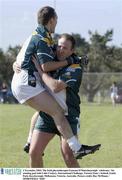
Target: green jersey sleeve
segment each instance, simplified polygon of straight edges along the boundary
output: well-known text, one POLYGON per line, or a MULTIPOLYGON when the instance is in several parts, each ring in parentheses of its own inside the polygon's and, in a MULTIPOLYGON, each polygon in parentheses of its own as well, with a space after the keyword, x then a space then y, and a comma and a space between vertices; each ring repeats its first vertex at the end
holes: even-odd
POLYGON ((37 53, 38 59, 40 64, 43 64, 47 62, 55 60, 54 59, 54 54, 51 47, 48 46, 47 43, 41 40, 41 41, 38 42, 37 53))
POLYGON ((59 77, 59 79, 65 82, 68 86, 69 87, 73 89, 79 89, 79 88, 81 84, 83 71, 79 64, 74 64, 66 68, 65 69, 61 74, 59 77))

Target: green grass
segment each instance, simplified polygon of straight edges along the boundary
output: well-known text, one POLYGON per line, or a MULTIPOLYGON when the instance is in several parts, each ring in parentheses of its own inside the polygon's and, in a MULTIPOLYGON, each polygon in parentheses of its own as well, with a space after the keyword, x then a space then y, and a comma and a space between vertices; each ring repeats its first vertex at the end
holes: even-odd
MULTIPOLYGON (((93 104, 81 104, 81 128, 79 136, 80 142, 91 145, 97 143, 101 143, 102 145, 101 149, 94 154, 89 155, 85 157, 79 161, 81 168, 87 168, 94 167, 101 168, 105 167, 106 168, 113 168, 122 167, 122 106, 118 104, 115 108, 110 105, 112 104, 105 104, 101 105, 93 104)), ((28 167, 28 162, 29 158, 28 155, 23 152, 23 145, 25 144, 28 132, 30 119, 34 111, 30 108, 26 106, 20 105, 2 105, 1 103, 0 108, 0 167, 28 167)), ((66 167, 61 156, 60 149, 59 138, 56 136, 49 144, 45 152, 44 163, 45 167, 66 167)))

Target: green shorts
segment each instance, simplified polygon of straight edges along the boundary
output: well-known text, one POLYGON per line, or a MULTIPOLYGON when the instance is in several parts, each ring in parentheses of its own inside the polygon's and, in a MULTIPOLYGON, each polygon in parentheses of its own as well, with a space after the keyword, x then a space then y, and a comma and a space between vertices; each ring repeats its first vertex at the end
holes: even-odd
MULTIPOLYGON (((43 115, 46 113, 42 113, 38 118, 36 123, 35 128, 36 129, 40 131, 54 134, 60 135, 60 133, 57 128, 55 124, 53 119, 49 116, 47 115, 43 115)), ((80 128, 79 117, 74 117, 66 116, 67 120, 68 120, 71 127, 74 135, 77 135, 80 128)))

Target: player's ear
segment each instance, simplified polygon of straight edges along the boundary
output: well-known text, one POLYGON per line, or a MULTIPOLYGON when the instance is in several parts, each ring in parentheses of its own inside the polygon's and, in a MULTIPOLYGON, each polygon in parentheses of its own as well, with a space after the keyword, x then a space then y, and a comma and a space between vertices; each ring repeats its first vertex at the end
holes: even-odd
POLYGON ((73 47, 71 51, 72 51, 72 55, 73 54, 75 53, 75 49, 73 47))

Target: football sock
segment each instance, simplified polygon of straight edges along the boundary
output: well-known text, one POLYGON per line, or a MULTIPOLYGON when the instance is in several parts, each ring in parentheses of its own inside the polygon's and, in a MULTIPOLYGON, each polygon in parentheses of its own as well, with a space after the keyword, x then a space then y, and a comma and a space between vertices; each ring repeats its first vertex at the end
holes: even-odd
POLYGON ((76 152, 80 149, 82 145, 78 142, 78 139, 74 136, 71 137, 71 138, 67 140, 67 144, 68 143, 70 148, 71 148, 72 151, 76 152))

